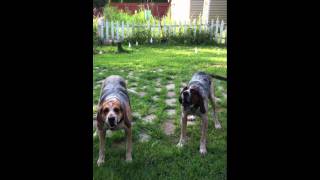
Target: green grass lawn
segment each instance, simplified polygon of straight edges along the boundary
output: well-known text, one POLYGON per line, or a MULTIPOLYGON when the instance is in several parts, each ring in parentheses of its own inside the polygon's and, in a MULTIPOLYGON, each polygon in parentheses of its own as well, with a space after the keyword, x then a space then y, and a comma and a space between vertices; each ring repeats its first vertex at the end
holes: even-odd
MULTIPOLYGON (((94 56, 94 74, 93 93, 94 105, 97 104, 101 87, 99 81, 110 75, 120 75, 128 81, 127 87, 139 93, 144 91, 146 95, 142 97, 137 94, 129 92, 132 109, 135 114, 133 121, 133 149, 132 154, 133 160, 130 164, 125 162, 125 136, 123 131, 116 131, 106 138, 106 155, 105 164, 101 167, 97 167, 96 163, 98 156, 98 137, 94 136, 93 153, 93 180, 118 179, 209 179, 214 180, 226 179, 227 153, 226 141, 227 133, 227 102, 225 94, 227 93, 227 83, 219 80, 215 80, 216 88, 216 95, 220 100, 218 103, 218 116, 223 128, 219 130, 215 130, 211 115, 209 121, 207 144, 207 149, 208 153, 205 157, 201 157, 199 152, 200 130, 200 118, 196 119, 195 125, 188 125, 187 130, 188 141, 182 150, 175 147, 179 140, 180 130, 180 117, 181 111, 178 98, 182 82, 187 84, 194 72, 198 71, 202 71, 226 76, 227 68, 226 62, 227 57, 225 48, 217 48, 209 46, 199 46, 197 55, 194 50, 195 47, 153 45, 155 46, 133 46, 129 54, 115 54, 116 47, 104 47, 100 48, 106 53, 94 56), (175 92, 176 105, 172 107, 167 106, 164 100, 168 99, 166 85, 170 83, 175 83, 175 88, 170 92, 175 92), (163 130, 164 123, 171 121, 175 126, 174 134, 166 135, 163 130), (150 123, 144 123, 143 118, 151 113, 157 117, 150 123), (140 142, 140 133, 146 134, 150 136, 150 140, 146 142, 140 142), (165 112, 169 109, 176 109, 176 114, 171 117, 165 112), (159 99, 152 99, 156 96, 159 99)), ((96 111, 95 105, 92 110, 96 111)))

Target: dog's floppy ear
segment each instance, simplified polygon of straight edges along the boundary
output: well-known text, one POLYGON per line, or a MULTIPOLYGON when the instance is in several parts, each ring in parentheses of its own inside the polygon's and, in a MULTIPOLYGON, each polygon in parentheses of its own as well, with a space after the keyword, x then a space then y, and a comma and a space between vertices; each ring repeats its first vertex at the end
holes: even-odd
POLYGON ((99 104, 99 107, 97 111, 97 120, 96 118, 97 122, 97 127, 101 132, 103 130, 103 126, 104 122, 102 115, 103 114, 102 109, 103 111, 101 104, 99 104))
POLYGON ((206 110, 204 104, 203 99, 200 95, 199 104, 200 102, 200 112, 204 114, 205 112, 206 114, 206 110))
POLYGON ((179 99, 179 103, 182 104, 182 97, 181 96, 184 91, 188 89, 188 87, 186 85, 180 92, 179 99))
POLYGON ((194 86, 194 88, 193 86, 190 90, 193 97, 194 98, 196 98, 196 104, 200 106, 200 112, 204 114, 205 113, 206 113, 205 105, 204 104, 203 97, 200 92, 199 87, 194 86))
POLYGON ((122 104, 121 102, 121 107, 123 114, 123 118, 124 122, 127 127, 131 127, 132 114, 130 104, 127 102, 123 102, 122 104))

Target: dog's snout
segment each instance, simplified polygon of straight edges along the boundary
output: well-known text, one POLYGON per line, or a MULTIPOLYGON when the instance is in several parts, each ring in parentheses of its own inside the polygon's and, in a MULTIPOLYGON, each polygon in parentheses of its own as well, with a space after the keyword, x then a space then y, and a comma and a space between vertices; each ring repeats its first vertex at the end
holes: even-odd
POLYGON ((110 125, 113 126, 115 125, 115 117, 109 117, 108 120, 110 125))
POLYGON ((183 94, 183 96, 188 96, 190 94, 186 91, 184 91, 183 94))

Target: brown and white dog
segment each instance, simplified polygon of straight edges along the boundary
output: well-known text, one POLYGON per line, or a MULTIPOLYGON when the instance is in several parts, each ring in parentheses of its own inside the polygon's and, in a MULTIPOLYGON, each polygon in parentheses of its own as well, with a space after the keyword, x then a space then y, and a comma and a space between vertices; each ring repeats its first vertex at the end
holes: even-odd
POLYGON ((212 78, 214 78, 226 81, 226 78, 220 76, 214 75, 210 75, 203 72, 198 72, 193 75, 191 80, 190 80, 188 85, 181 90, 179 98, 179 101, 182 106, 181 129, 180 141, 176 146, 181 147, 186 143, 186 138, 187 116, 190 115, 198 115, 202 120, 201 128, 200 151, 201 155, 205 155, 207 153, 206 144, 206 140, 208 124, 208 102, 209 100, 213 109, 213 113, 212 115, 214 120, 215 128, 220 130, 221 126, 219 121, 215 110, 216 106, 216 102, 214 96, 214 88, 212 78))
POLYGON ((124 129, 126 134, 127 144, 126 161, 131 161, 132 159, 131 150, 132 152, 132 136, 131 123, 132 119, 130 101, 127 91, 125 80, 119 76, 114 75, 107 77, 104 81, 102 85, 98 107, 97 118, 97 126, 99 137, 99 157, 97 163, 98 166, 100 166, 104 163, 105 159, 105 138, 107 129, 113 130, 124 129))

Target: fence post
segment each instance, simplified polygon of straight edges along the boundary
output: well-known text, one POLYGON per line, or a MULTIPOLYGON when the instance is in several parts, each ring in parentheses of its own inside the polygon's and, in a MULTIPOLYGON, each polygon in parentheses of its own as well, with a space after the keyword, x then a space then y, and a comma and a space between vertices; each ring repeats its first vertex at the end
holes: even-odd
POLYGON ((224 23, 223 19, 221 22, 220 31, 220 43, 222 43, 222 40, 223 36, 222 38, 223 33, 224 23))
POLYGON ((101 23, 100 36, 103 41, 104 38, 104 27, 103 20, 100 21, 101 23))
POLYGON ((122 40, 124 40, 124 22, 122 20, 122 40))
POLYGON ((163 30, 164 28, 164 37, 166 37, 166 25, 164 20, 163 30))
POLYGON ((155 31, 154 33, 155 29, 156 25, 155 26, 155 21, 153 21, 153 23, 152 27, 153 27, 151 31, 153 37, 155 37, 155 31))
POLYGON ((211 19, 211 23, 210 32, 210 40, 212 40, 213 32, 214 21, 215 20, 211 19))
POLYGON ((119 40, 119 22, 117 20, 116 25, 116 36, 118 42, 119 40))
POLYGON ((170 33, 171 30, 170 25, 172 25, 172 24, 169 20, 168 25, 168 37, 170 37, 171 31, 170 33))
POLYGON ((115 22, 111 21, 111 39, 113 42, 114 38, 114 23, 115 22))
POLYGON ((202 18, 198 21, 200 25, 199 26, 199 33, 201 33, 202 29, 202 18))
POLYGON ((106 20, 106 40, 109 40, 109 29, 108 20, 106 20))
POLYGON ((134 35, 135 31, 135 27, 134 22, 132 22, 131 35, 132 37, 134 35))
POLYGON ((173 22, 173 36, 175 36, 176 26, 176 22, 174 20, 173 22))
POLYGON ((160 20, 158 23, 158 36, 161 37, 161 29, 160 20))
POLYGON ((196 25, 196 19, 194 19, 194 37, 196 37, 196 28, 197 30, 196 25))
POLYGON ((129 33, 129 23, 127 21, 126 26, 126 38, 128 38, 130 34, 129 33))
POLYGON ((219 21, 219 19, 217 18, 215 26, 215 39, 217 43, 218 41, 218 30, 220 26, 219 21))

